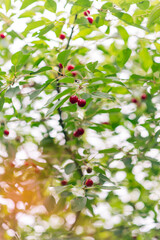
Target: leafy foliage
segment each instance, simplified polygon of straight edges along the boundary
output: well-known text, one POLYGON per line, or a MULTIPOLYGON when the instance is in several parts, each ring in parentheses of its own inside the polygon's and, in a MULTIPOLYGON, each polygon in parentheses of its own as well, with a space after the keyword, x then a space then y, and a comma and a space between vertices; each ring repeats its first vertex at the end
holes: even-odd
POLYGON ((121 239, 154 240, 160 238, 159 227, 160 222, 159 201, 159 193, 160 183, 159 179, 160 139, 159 93, 160 79, 160 43, 159 39, 160 23, 160 6, 158 1, 122 0, 97 1, 81 0, 63 2, 54 0, 38 1, 33 0, 15 1, 6 0, 0 2, 1 31, 0 38, 0 153, 0 184, 1 188, 0 239, 26 239, 98 240, 121 239), (70 102, 70 95, 76 95, 79 99, 83 99, 87 102, 83 107, 70 102), (83 134, 78 135, 74 134, 77 129, 81 129, 83 134), (88 20, 88 16, 92 18, 93 22, 88 20), (63 33, 64 39, 59 37, 63 33))

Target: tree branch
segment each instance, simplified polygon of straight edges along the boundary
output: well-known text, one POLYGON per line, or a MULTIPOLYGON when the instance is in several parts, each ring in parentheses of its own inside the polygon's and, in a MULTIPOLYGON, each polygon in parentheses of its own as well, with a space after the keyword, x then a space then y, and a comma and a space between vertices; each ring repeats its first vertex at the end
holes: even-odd
MULTIPOLYGON (((61 124, 63 135, 64 133, 64 135, 66 143, 69 139, 67 132, 65 130, 65 126, 64 122, 62 118, 62 113, 61 108, 58 108, 58 113, 60 118, 59 120, 60 126, 61 124)), ((65 49, 68 49, 69 47, 70 42, 72 37, 75 25, 73 25, 72 30, 71 28, 71 33, 68 40, 67 45, 65 49)), ((59 80, 57 78, 57 84, 56 88, 58 94, 59 93, 61 92, 59 80)), ((61 76, 61 69, 59 66, 59 69, 58 76, 61 76)), ((77 13, 75 16, 74 22, 75 24, 75 22, 77 18, 77 13)), ((57 100, 60 101, 60 99, 57 100)))

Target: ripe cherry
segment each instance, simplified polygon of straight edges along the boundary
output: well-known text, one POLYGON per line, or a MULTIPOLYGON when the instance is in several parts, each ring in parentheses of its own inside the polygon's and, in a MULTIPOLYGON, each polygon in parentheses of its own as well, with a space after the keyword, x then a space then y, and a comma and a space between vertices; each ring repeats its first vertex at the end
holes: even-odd
POLYGON ((40 173, 40 170, 37 166, 34 171, 36 172, 34 173, 40 173))
POLYGON ((76 95, 72 95, 69 100, 71 104, 76 104, 74 103, 78 102, 78 97, 76 95))
POLYGON ((88 10, 86 11, 84 11, 84 16, 88 16, 90 13, 90 11, 88 10))
POLYGON ((74 65, 68 65, 67 68, 68 71, 70 71, 74 69, 74 65))
POLYGON ((102 124, 109 125, 111 123, 107 122, 102 122, 102 124))
POLYGON ((87 179, 85 183, 85 184, 87 187, 91 187, 93 185, 93 181, 91 179, 87 179))
POLYGON ((77 72, 77 71, 74 71, 71 73, 75 78, 78 73, 77 72))
POLYGON ((26 167, 30 165, 30 164, 27 160, 24 164, 26 167))
POLYGON ((8 136, 9 135, 9 131, 5 129, 4 131, 4 135, 8 136))
POLYGON ((64 40, 66 36, 64 35, 66 34, 61 33, 59 37, 61 40, 64 40))
POLYGON ((137 104, 138 102, 139 101, 135 98, 132 98, 131 102, 137 104))
POLYGON ((74 133, 73 135, 76 137, 79 137, 83 135, 84 133, 84 129, 82 128, 78 128, 74 133))
POLYGON ((90 24, 94 23, 93 22, 93 18, 89 17, 87 19, 90 24))
POLYGON ((92 168, 90 167, 89 167, 86 169, 87 173, 91 173, 92 172, 92 168))
POLYGON ((2 33, 0 33, 0 38, 4 39, 5 37, 6 36, 2 33))
POLYGON ((59 64, 59 68, 62 69, 63 67, 63 66, 60 62, 59 64))
POLYGON ((67 180, 62 180, 61 183, 62 186, 68 185, 66 184, 68 183, 67 180))
POLYGON ((15 167, 15 164, 13 162, 10 162, 10 167, 13 167, 11 168, 15 167))
POLYGON ((84 107, 86 104, 86 100, 84 99, 78 99, 78 106, 80 107, 84 107))
POLYGON ((144 92, 141 96, 141 99, 144 100, 148 97, 147 96, 144 92))

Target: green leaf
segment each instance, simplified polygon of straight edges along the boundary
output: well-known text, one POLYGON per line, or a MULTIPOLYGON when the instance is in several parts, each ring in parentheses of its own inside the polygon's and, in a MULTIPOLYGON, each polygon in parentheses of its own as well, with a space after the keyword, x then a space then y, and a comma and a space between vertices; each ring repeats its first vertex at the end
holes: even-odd
POLYGON ((117 55, 117 59, 115 60, 117 60, 117 64, 121 67, 123 67, 128 60, 131 54, 131 49, 127 48, 125 49, 124 49, 118 53, 120 54, 117 55))
POLYGON ((129 36, 129 35, 125 28, 121 26, 118 26, 117 28, 119 32, 120 36, 121 36, 125 43, 127 43, 129 36))
POLYGON ((76 168, 76 164, 74 163, 70 163, 66 165, 65 168, 65 173, 68 175, 72 173, 72 171, 73 173, 76 168))
POLYGON ((44 84, 42 88, 38 89, 35 91, 30 95, 30 99, 32 100, 38 96, 49 84, 54 80, 52 79, 49 80, 44 84))
POLYGON ((147 0, 143 1, 142 1, 138 3, 137 4, 137 5, 140 9, 145 10, 148 8, 149 8, 150 2, 147 0))
POLYGON ((48 25, 44 28, 40 30, 39 35, 40 36, 41 36, 45 34, 50 31, 50 30, 54 28, 54 23, 52 23, 48 25))
POLYGON ((160 4, 157 4, 153 9, 150 14, 149 19, 148 17, 148 22, 147 26, 149 27, 154 23, 156 23, 154 22, 160 18, 160 4))
POLYGON ((11 7, 11 0, 5 0, 6 13, 11 7))
POLYGON ((95 185, 96 188, 107 190, 115 190, 119 189, 119 187, 113 186, 102 186, 96 185, 98 186, 95 185))
POLYGON ((71 202, 71 209, 75 212, 81 211, 84 207, 85 208, 87 202, 87 198, 85 197, 78 197, 74 198, 71 202))
POLYGON ((142 65, 143 69, 147 72, 150 67, 151 67, 153 63, 152 58, 149 53, 147 49, 146 48, 142 48, 139 53, 139 55, 142 65))
POLYGON ((12 88, 12 87, 7 90, 5 94, 5 97, 10 98, 10 99, 16 95, 16 94, 20 92, 20 90, 18 86, 14 88, 12 88))
POLYGON ((70 93, 71 94, 73 90, 72 88, 69 88, 67 89, 53 97, 52 97, 49 99, 48 100, 46 104, 44 105, 46 106, 50 104, 54 101, 61 98, 62 97, 70 93))
POLYGON ((25 36, 29 33, 30 33, 30 31, 41 26, 45 25, 45 24, 44 20, 38 20, 40 21, 36 21, 28 23, 27 27, 26 28, 22 34, 25 36))
POLYGON ((22 3, 21 10, 25 8, 35 2, 37 1, 35 0, 24 0, 22 3))
POLYGON ((4 102, 4 98, 3 95, 0 99, 0 111, 2 111, 3 107, 5 100, 4 102))
POLYGON ((49 213, 51 211, 55 208, 56 205, 56 202, 54 197, 53 196, 50 196, 46 197, 44 201, 44 205, 49 213))
POLYGON ((55 13, 57 8, 57 5, 55 1, 51 0, 46 0, 44 7, 49 11, 50 11, 55 13))
POLYGON ((38 70, 34 72, 30 73, 30 75, 39 73, 49 71, 47 70, 52 70, 52 68, 53 67, 45 66, 43 67, 38 70))
POLYGON ((46 115, 47 116, 51 115, 54 111, 63 105, 69 98, 69 96, 66 97, 60 101, 57 101, 57 103, 49 109, 46 115))
POLYGON ((94 72, 95 69, 98 63, 98 61, 94 62, 93 63, 91 62, 87 64, 87 68, 92 72, 94 72))
POLYGON ((104 149, 99 151, 99 153, 114 153, 119 151, 115 148, 111 148, 109 149, 104 149))
POLYGON ((105 98, 109 99, 113 101, 115 100, 113 96, 109 95, 108 93, 100 92, 93 92, 92 95, 92 97, 99 98, 105 98))
POLYGON ((16 53, 12 55, 11 60, 12 64, 15 65, 24 65, 28 59, 30 55, 31 54, 27 54, 25 55, 20 51, 18 52, 16 52, 16 53))
POLYGON ((119 108, 112 108, 110 109, 102 109, 97 112, 97 114, 104 113, 116 113, 121 111, 121 109, 119 108))
POLYGON ((59 54, 57 58, 60 63, 64 66, 66 66, 68 58, 70 54, 70 50, 65 50, 60 53, 59 54))
POLYGON ((89 8, 90 7, 92 3, 88 0, 77 0, 75 3, 75 5, 82 6, 84 8, 89 8))
POLYGON ((29 10, 25 12, 20 15, 19 18, 33 17, 35 14, 35 12, 31 10, 29 10))
POLYGON ((66 77, 59 80, 60 84, 61 82, 64 83, 74 83, 75 81, 76 80, 72 77, 66 77))

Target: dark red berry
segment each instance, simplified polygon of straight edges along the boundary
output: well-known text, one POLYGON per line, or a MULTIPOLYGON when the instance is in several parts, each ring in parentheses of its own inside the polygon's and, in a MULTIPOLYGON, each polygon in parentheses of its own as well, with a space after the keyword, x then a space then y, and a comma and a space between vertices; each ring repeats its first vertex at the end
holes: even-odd
POLYGON ((63 67, 63 66, 60 62, 59 64, 59 68, 62 69, 63 67))
POLYGON ((67 180, 62 180, 61 183, 62 186, 68 185, 66 184, 68 183, 67 180))
POLYGON ((93 18, 89 17, 87 18, 89 23, 92 24, 93 22, 93 18))
POLYGON ((5 37, 5 36, 2 32, 0 35, 0 38, 4 39, 5 37))
POLYGON ((84 99, 78 99, 78 106, 80 107, 84 107, 86 104, 86 100, 84 99))
POLYGON ((61 33, 59 37, 61 40, 64 40, 66 36, 64 35, 66 34, 61 33))
POLYGON ((144 92, 141 96, 141 99, 144 100, 148 97, 147 96, 144 92))
POLYGON ((37 166, 34 171, 36 172, 34 173, 39 173, 40 171, 40 170, 37 166))
POLYGON ((139 101, 135 98, 132 98, 131 102, 137 104, 138 102, 139 101))
POLYGON ((111 123, 107 122, 102 122, 102 124, 109 125, 111 123))
POLYGON ((74 65, 68 65, 67 68, 68 71, 70 71, 74 69, 74 65))
POLYGON ((87 179, 85 183, 86 186, 91 187, 93 185, 93 181, 91 179, 87 179))
POLYGON ((87 13, 90 14, 90 10, 87 10, 87 13))
POLYGON ((10 162, 10 167, 13 167, 11 168, 15 167, 15 164, 13 162, 10 162))
POLYGON ((90 167, 88 167, 86 171, 88 172, 86 173, 91 173, 92 172, 92 168, 90 167))
POLYGON ((88 15, 87 11, 85 11, 83 12, 84 16, 88 16, 88 15))
POLYGON ((8 130, 4 130, 4 135, 8 136, 9 135, 9 131, 8 130))
POLYGON ((24 164, 24 166, 29 166, 30 164, 27 160, 24 164))
POLYGON ((72 95, 69 100, 71 102, 69 103, 76 104, 74 103, 78 102, 78 97, 76 95, 72 95))
POLYGON ((84 129, 82 128, 78 128, 74 133, 75 138, 76 137, 79 137, 83 135, 84 133, 84 129))
POLYGON ((78 74, 77 71, 73 71, 72 74, 74 77, 78 74))

